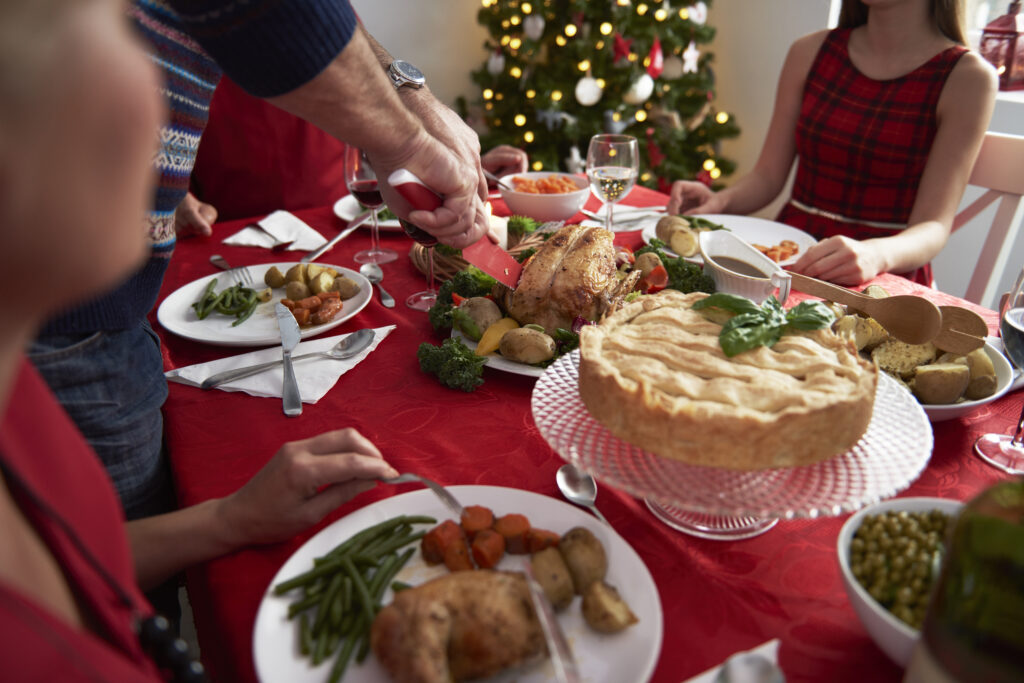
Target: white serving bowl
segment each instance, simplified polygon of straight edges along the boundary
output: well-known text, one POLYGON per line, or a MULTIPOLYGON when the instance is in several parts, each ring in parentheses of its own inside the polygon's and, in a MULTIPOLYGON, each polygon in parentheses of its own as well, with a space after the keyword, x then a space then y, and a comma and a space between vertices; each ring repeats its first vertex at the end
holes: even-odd
POLYGON ((997 387, 995 393, 983 399, 945 405, 933 404, 921 404, 929 419, 933 423, 965 416, 980 407, 988 404, 1003 396, 1008 390, 1013 379, 1014 373, 1012 366, 1005 356, 988 342, 986 342, 984 348, 993 363, 997 379, 997 387))
POLYGON ((538 194, 509 190, 499 185, 500 193, 512 215, 524 215, 541 222, 568 220, 581 210, 590 194, 589 182, 586 178, 565 173, 546 171, 517 173, 504 176, 501 181, 511 187, 515 187, 513 179, 518 177, 536 180, 554 175, 570 179, 579 189, 573 192, 554 194, 538 194))
POLYGON ((896 617, 874 600, 864 587, 856 580, 850 568, 850 542, 865 517, 892 511, 916 512, 938 510, 952 517, 957 515, 963 506, 961 502, 947 499, 924 497, 910 497, 893 499, 868 506, 851 516, 842 527, 837 540, 837 555, 844 587, 849 600, 862 624, 875 642, 893 661, 902 667, 907 666, 919 635, 918 631, 896 617))

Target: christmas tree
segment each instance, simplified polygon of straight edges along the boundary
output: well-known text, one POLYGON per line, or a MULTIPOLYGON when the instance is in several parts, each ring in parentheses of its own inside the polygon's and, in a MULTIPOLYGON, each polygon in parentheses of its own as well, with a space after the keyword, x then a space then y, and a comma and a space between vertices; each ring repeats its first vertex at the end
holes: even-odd
POLYGON ((642 157, 639 183, 664 190, 676 179, 699 179, 710 185, 723 174, 731 173, 736 164, 717 155, 717 142, 740 132, 729 114, 714 108, 714 76, 709 65, 713 55, 701 49, 714 38, 715 30, 706 23, 710 0, 693 3, 682 0, 645 3, 628 0, 482 0, 477 21, 488 29, 491 37, 485 44, 490 56, 472 78, 481 87, 482 114, 486 129, 481 138, 485 148, 507 143, 527 150, 533 169, 581 171, 590 136, 600 133, 626 133, 639 138, 642 157))

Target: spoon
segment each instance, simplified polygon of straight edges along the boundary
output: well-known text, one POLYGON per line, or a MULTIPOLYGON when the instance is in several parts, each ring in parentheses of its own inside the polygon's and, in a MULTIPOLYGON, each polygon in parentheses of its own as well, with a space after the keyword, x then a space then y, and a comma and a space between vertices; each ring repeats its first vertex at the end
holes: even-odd
POLYGON ((793 287, 805 293, 845 305, 873 318, 894 337, 909 344, 922 344, 933 340, 940 333, 942 326, 942 314, 937 306, 923 298, 910 295, 900 295, 883 298, 873 298, 820 280, 789 271, 793 287))
POLYGON ((376 263, 365 263, 360 268, 360 273, 379 288, 382 305, 388 308, 393 308, 395 305, 395 299, 382 287, 380 283, 383 277, 382 269, 376 263))
POLYGON ((941 350, 961 355, 965 355, 978 348, 982 347, 988 334, 988 327, 983 318, 979 315, 965 308, 954 306, 939 306, 942 316, 942 329, 933 341, 934 345, 941 350))
POLYGON ((581 470, 571 463, 567 463, 558 469, 556 476, 556 481, 559 488, 565 498, 578 505, 589 508, 594 515, 607 525, 611 526, 596 506, 597 485, 592 476, 581 470))
MULTIPOLYGON (((362 329, 347 336, 326 352, 314 352, 292 357, 293 362, 314 357, 321 357, 337 360, 343 360, 356 355, 365 349, 372 341, 374 337, 373 331, 369 329, 362 329)), ((205 379, 200 386, 203 390, 209 390, 221 384, 257 374, 283 364, 283 359, 236 369, 228 370, 215 374, 205 379)))
POLYGON ((497 184, 501 188, 511 191, 515 191, 515 189, 498 177, 489 171, 485 169, 483 171, 486 178, 497 184))
POLYGON ((781 669, 767 658, 757 653, 743 652, 732 656, 721 666, 713 683, 784 683, 785 679, 782 674, 781 669))

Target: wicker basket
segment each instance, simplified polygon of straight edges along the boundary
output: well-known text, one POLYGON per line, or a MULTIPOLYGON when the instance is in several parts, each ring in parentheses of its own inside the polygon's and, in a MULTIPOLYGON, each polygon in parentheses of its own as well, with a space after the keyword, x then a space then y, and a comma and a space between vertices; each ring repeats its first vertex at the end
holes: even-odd
MULTIPOLYGON (((457 272, 465 269, 469 264, 459 255, 450 255, 434 252, 433 256, 434 260, 434 274, 436 282, 443 282, 452 278, 457 272)), ((508 250, 511 255, 516 256, 525 250, 532 248, 538 248, 544 241, 546 231, 542 228, 519 239, 508 250)), ((415 243, 410 251, 409 255, 416 268, 426 276, 428 272, 428 249, 417 243, 415 243)), ((516 239, 510 236, 510 242, 516 239)))

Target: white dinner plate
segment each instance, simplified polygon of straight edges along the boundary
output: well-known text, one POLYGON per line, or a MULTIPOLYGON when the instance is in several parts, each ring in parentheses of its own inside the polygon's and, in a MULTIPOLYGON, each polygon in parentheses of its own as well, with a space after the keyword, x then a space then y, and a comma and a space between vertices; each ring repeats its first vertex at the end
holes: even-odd
MULTIPOLYGON (((526 376, 537 378, 543 374, 545 369, 507 359, 497 353, 492 353, 486 356, 486 366, 495 370, 526 376)), ((459 339, 471 350, 476 350, 477 343, 464 335, 460 331, 453 329, 451 336, 459 339)))
MULTIPOLYGON (((748 216, 717 214, 706 214, 699 216, 722 225, 749 244, 759 244, 770 247, 777 245, 784 240, 789 240, 798 244, 799 250, 794 256, 778 263, 782 266, 792 265, 810 247, 817 243, 816 239, 809 234, 792 226, 761 218, 748 216)), ((657 217, 644 223, 642 229, 642 238, 647 245, 656 235, 657 217)), ((702 264, 703 260, 699 253, 691 257, 684 257, 687 261, 702 264)), ((679 256, 666 247, 665 252, 675 256, 679 256)))
MULTIPOLYGON (((365 211, 356 198, 352 195, 346 195, 335 202, 333 209, 334 214, 343 220, 350 221, 365 211)), ((389 231, 402 231, 402 227, 397 219, 379 221, 379 229, 389 231)), ((370 229, 372 224, 368 221, 359 226, 362 228, 370 229)))
MULTIPOLYGON (((191 305, 200 298, 211 278, 217 277, 216 291, 220 291, 233 284, 233 276, 227 272, 219 272, 198 279, 175 290, 159 305, 157 317, 161 325, 170 332, 195 341, 224 346, 262 346, 279 344, 281 339, 273 305, 284 297, 284 288, 275 289, 269 302, 259 304, 250 318, 233 328, 234 317, 215 313, 200 321, 191 305)), ((331 267, 355 281, 361 289, 355 296, 344 301, 341 312, 328 323, 301 328, 301 339, 312 337, 339 326, 362 310, 372 298, 372 284, 360 273, 344 267, 319 264, 331 267)), ((276 266, 283 272, 297 263, 283 262, 247 266, 254 281, 253 289, 264 289, 264 276, 269 267, 276 266)))
MULTIPOLYGON (((576 658, 582 679, 588 683, 642 682, 648 680, 657 662, 663 636, 662 611, 657 588, 645 564, 628 543, 611 528, 580 509, 550 497, 518 489, 487 486, 453 486, 448 488, 463 505, 478 504, 488 506, 497 516, 513 512, 525 514, 534 526, 562 534, 579 525, 588 528, 605 546, 609 563, 606 581, 616 587, 640 621, 619 634, 601 634, 590 629, 583 621, 579 597, 557 617, 576 658)), ((401 514, 425 514, 443 520, 453 515, 428 489, 401 494, 366 506, 333 523, 304 544, 282 566, 263 595, 256 619, 253 637, 253 655, 258 678, 264 683, 324 683, 335 658, 331 657, 315 669, 299 654, 296 623, 287 619, 287 609, 293 595, 276 596, 271 587, 312 567, 314 558, 325 553, 360 530, 401 514)), ((546 658, 487 679, 487 683, 552 683, 557 680, 551 663, 546 658)), ((351 660, 342 682, 346 683, 378 683, 389 679, 372 653, 360 666, 351 660)), ((395 579, 415 586, 447 572, 443 565, 428 568, 418 550, 395 579)), ((517 571, 525 555, 505 556, 497 568, 517 571)), ((389 588, 382 602, 389 605, 393 596, 389 588)))

